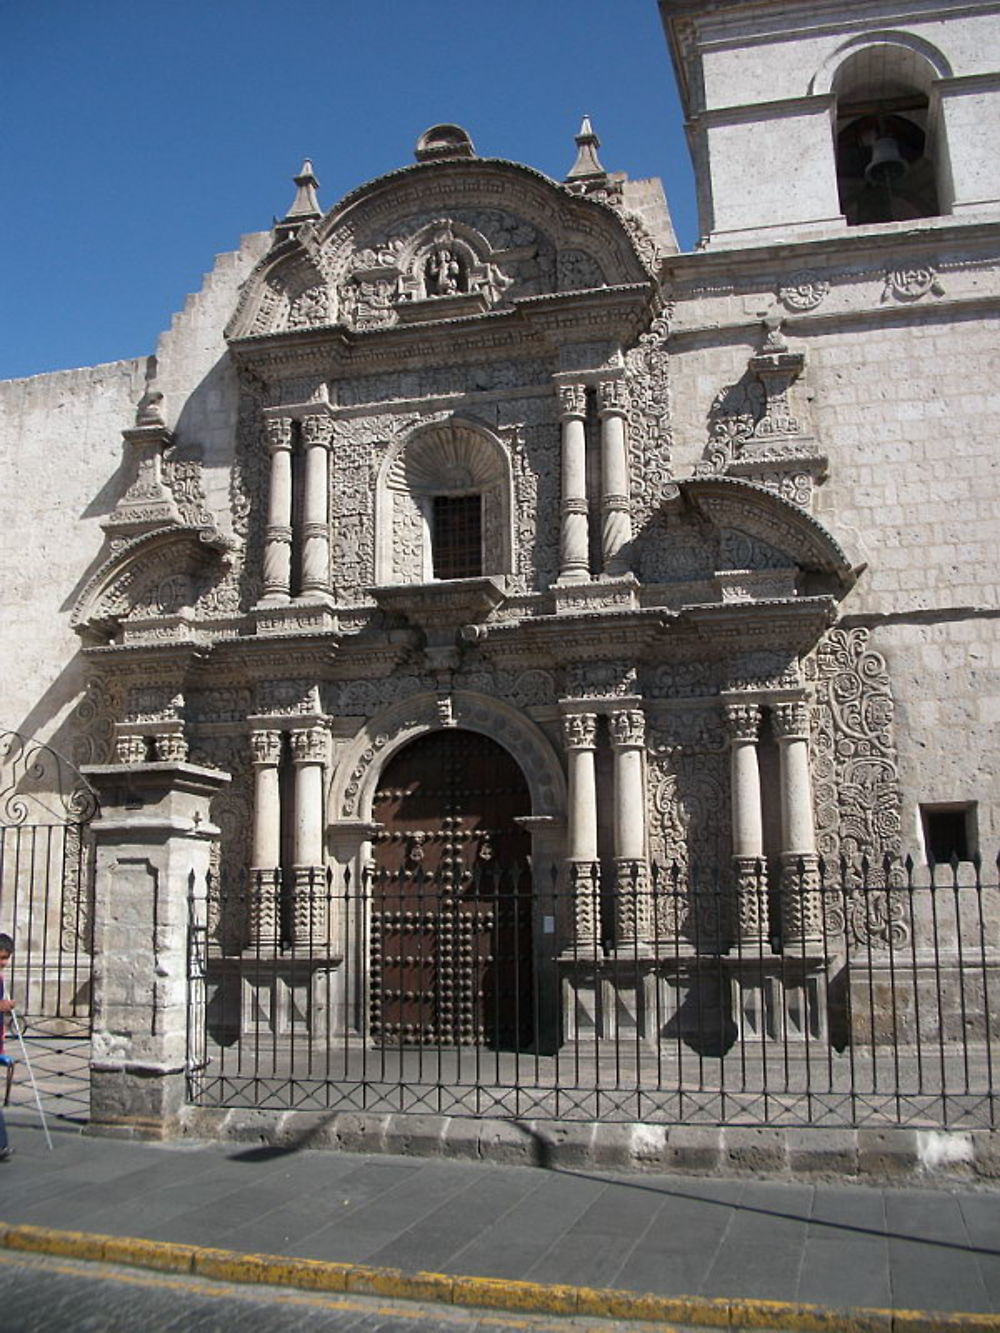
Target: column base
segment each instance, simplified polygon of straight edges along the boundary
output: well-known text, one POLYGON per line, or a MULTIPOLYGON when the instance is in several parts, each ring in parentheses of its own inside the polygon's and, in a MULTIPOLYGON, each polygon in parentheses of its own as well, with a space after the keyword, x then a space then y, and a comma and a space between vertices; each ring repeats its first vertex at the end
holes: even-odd
POLYGON ((782 943, 786 953, 814 949, 822 945, 823 929, 822 897, 818 865, 818 858, 815 854, 783 853, 781 857, 781 931, 782 943))

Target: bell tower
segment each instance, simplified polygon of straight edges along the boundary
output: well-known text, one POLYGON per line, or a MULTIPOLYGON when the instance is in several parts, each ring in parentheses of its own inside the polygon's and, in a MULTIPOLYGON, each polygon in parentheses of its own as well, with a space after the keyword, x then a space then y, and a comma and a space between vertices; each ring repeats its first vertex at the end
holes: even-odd
POLYGON ((858 228, 939 218, 981 218, 1000 214, 1000 5, 993 0, 704 0, 658 0, 678 77, 697 178, 702 245, 714 249, 812 239, 858 228))

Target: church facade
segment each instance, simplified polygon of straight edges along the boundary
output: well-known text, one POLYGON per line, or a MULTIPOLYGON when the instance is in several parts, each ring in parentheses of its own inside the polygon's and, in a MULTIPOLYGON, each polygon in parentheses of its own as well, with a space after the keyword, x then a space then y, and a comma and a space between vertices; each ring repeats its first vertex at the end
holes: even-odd
MULTIPOLYGON (((829 1031, 831 977, 849 953, 929 944, 891 897, 938 862, 960 868, 1000 847, 997 451, 990 424, 1000 368, 1000 31, 993 1, 660 0, 695 159, 703 240, 693 254, 678 253, 661 184, 606 170, 588 120, 565 180, 478 153, 463 127, 439 124, 419 137, 413 163, 365 184, 324 212, 307 162, 287 216, 218 263, 149 359, 0 385, 21 487, 58 497, 62 517, 41 523, 10 506, 7 726, 70 755, 103 795, 94 945, 122 968, 127 940, 99 880, 122 833, 106 813, 172 772, 205 796, 213 965, 206 982, 235 1031, 260 1012, 260 959, 308 956, 293 986, 279 966, 268 973, 267 1022, 278 1032, 406 1046, 488 1041, 482 1000, 490 924, 442 925, 442 904, 498 866, 529 904, 508 920, 498 1045, 548 1048, 630 1024, 652 1043, 687 1002, 692 957, 733 957, 722 1003, 737 1029, 774 1006, 770 1031, 819 1041, 829 1031), (851 895, 861 857, 880 867, 882 899, 851 895), (40 588, 20 559, 43 528, 48 579, 40 588), (822 891, 833 867, 840 885, 834 914, 822 891)), ((111 1071, 122 1043, 95 1031, 95 1057, 111 1071)))

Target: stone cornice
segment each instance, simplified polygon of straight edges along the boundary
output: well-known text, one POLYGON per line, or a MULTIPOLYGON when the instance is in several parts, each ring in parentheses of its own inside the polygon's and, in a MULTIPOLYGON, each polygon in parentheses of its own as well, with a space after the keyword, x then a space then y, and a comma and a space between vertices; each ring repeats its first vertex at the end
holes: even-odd
MULTIPOLYGON (((993 247, 993 256, 983 254, 983 259, 995 257, 1000 245, 1000 217, 959 220, 950 215, 913 221, 847 228, 830 235, 797 239, 778 239, 770 243, 690 252, 665 257, 662 267, 664 280, 685 285, 714 280, 733 285, 738 277, 841 265, 857 270, 897 267, 903 249, 908 264, 919 258, 937 258, 960 247, 965 249, 993 247)), ((794 223, 787 229, 794 233, 794 223)))
POLYGON ((228 345, 237 364, 269 379, 314 372, 333 378, 388 369, 396 370, 437 360, 466 362, 484 356, 519 354, 537 356, 556 351, 563 342, 598 336, 622 343, 633 342, 652 317, 657 293, 652 280, 619 286, 522 298, 512 308, 416 326, 405 325, 356 331, 339 324, 233 338, 228 345))

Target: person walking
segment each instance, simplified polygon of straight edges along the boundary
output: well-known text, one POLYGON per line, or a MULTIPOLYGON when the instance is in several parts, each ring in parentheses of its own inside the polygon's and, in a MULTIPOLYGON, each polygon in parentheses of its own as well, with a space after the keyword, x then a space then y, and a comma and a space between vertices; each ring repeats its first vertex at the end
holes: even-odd
MULTIPOLYGON (((12 1059, 4 1053, 5 1016, 14 1010, 14 1004, 5 994, 3 972, 13 953, 14 941, 9 934, 0 933, 0 1067, 6 1066, 12 1063, 12 1059)), ((12 1155, 12 1150, 9 1145, 2 1107, 0 1107, 0 1163, 8 1161, 12 1155)))

